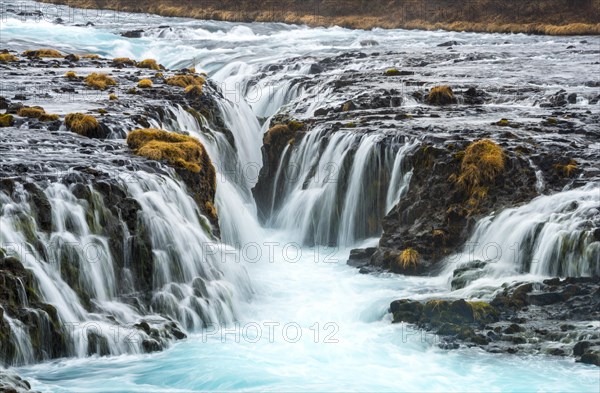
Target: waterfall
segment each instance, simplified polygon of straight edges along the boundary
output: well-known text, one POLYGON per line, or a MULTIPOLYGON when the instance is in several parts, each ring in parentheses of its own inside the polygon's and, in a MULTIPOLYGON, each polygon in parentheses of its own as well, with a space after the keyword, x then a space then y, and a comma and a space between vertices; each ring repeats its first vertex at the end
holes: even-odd
MULTIPOLYGON (((51 215, 51 229, 47 232, 38 227, 35 216, 37 207, 30 193, 17 182, 13 195, 1 192, 0 243, 5 254, 18 259, 33 276, 33 285, 42 302, 51 305, 43 311, 33 309, 29 312, 39 321, 34 330, 28 329, 18 320, 3 313, 3 319, 14 339, 15 353, 0 352, 3 364, 19 364, 32 362, 49 355, 53 339, 39 340, 40 335, 56 334, 64 340, 64 355, 72 355, 140 353, 159 345, 168 345, 168 337, 162 333, 158 336, 133 327, 136 322, 150 321, 151 326, 169 325, 168 320, 158 315, 171 318, 191 332, 211 323, 231 323, 235 320, 237 302, 248 297, 251 291, 247 274, 238 263, 232 263, 232 253, 211 235, 209 222, 201 213, 184 186, 166 167, 164 174, 141 171, 119 171, 111 188, 124 194, 126 200, 135 200, 140 209, 137 218, 113 217, 104 193, 93 184, 51 182, 43 192, 48 201, 51 215), (132 220, 139 231, 134 237, 129 231, 125 220, 132 220), (123 235, 107 236, 105 228, 116 231, 123 230, 123 235), (143 253, 143 233, 147 234, 149 250, 143 253), (146 284, 152 297, 147 300, 141 292, 146 284), (136 334, 137 340, 123 339, 132 334, 136 334), (143 278, 145 269, 150 276, 143 278)), ((99 168, 107 173, 113 168, 99 168)))
POLYGON ((503 277, 525 273, 542 276, 600 276, 600 187, 598 183, 591 183, 584 187, 560 192, 554 195, 540 196, 527 204, 519 207, 506 209, 496 214, 480 220, 461 254, 451 258, 450 270, 466 265, 475 260, 487 262, 485 267, 486 277, 503 277))
POLYGON ((358 133, 347 131, 340 131, 328 135, 327 130, 316 128, 306 135, 297 146, 285 149, 274 177, 272 206, 268 225, 285 231, 299 242, 310 244, 350 246, 361 240, 378 235, 381 231, 381 220, 393 202, 398 199, 411 177, 402 165, 405 155, 416 146, 416 142, 405 143, 404 138, 396 135, 358 133), (279 194, 274 190, 283 190, 279 194))

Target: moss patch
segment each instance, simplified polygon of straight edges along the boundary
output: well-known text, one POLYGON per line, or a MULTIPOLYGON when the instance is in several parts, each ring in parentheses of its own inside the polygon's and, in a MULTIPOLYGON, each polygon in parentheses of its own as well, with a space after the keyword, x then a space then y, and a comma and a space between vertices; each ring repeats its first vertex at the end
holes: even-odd
POLYGON ((139 81, 137 86, 139 87, 137 88, 151 88, 153 85, 152 81, 149 79, 143 79, 139 81))
POLYGON ((99 124, 97 120, 93 116, 80 113, 70 113, 65 118, 65 124, 67 128, 76 133, 80 135, 90 137, 93 132, 99 128, 99 124))
POLYGON ((64 74, 65 78, 72 80, 78 79, 77 74, 73 71, 69 71, 64 74))
POLYGON ((0 114, 0 127, 9 127, 13 125, 14 123, 14 119, 12 115, 10 114, 0 114))
POLYGON ((402 251, 399 255, 397 259, 397 263, 405 270, 411 267, 416 268, 420 260, 420 255, 415 249, 411 248, 407 248, 402 251))
POLYGON ((138 68, 140 68, 156 70, 160 70, 163 68, 153 59, 145 59, 136 64, 138 68))
POLYGON ((198 86, 202 87, 205 83, 205 79, 201 77, 192 75, 176 75, 165 79, 165 83, 169 85, 181 87, 186 88, 190 86, 198 86))
POLYGON ((164 160, 176 167, 184 168, 196 173, 201 171, 203 166, 203 159, 207 154, 202 144, 195 138, 188 136, 156 129, 141 129, 130 132, 127 139, 128 146, 137 154, 155 160, 164 160))
POLYGON ((29 57, 48 58, 63 58, 64 56, 59 51, 52 49, 40 49, 36 50, 27 50, 23 52, 23 56, 29 57))
POLYGON ((108 86, 112 86, 117 85, 117 82, 111 77, 106 74, 102 73, 92 73, 85 78, 85 81, 88 86, 94 89, 101 90, 105 90, 108 86))
POLYGON ((19 58, 9 53, 0 53, 0 62, 5 62, 3 63, 10 62, 14 62, 19 61, 19 58))
POLYGON ((491 183, 495 180, 496 176, 503 172, 505 167, 505 153, 501 147, 491 140, 487 139, 472 142, 467 148, 462 159, 460 175, 456 178, 457 183, 472 193, 477 190, 477 188, 491 183))
POLYGON ((433 105, 445 105, 453 103, 455 100, 453 92, 451 88, 445 84, 441 86, 436 86, 430 89, 429 93, 426 99, 428 104, 433 105))

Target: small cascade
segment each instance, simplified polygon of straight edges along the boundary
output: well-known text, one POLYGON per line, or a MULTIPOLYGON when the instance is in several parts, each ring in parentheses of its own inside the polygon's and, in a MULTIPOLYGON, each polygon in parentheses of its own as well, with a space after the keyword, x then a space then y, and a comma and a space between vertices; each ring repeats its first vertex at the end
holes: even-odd
MULTIPOLYGON (((216 203, 219 216, 219 224, 222 230, 221 239, 225 243, 236 246, 260 238, 262 230, 256 218, 256 206, 251 191, 251 187, 257 180, 262 160, 255 152, 246 154, 237 154, 236 146, 248 146, 252 144, 256 145, 253 149, 259 152, 262 141, 261 129, 254 116, 252 122, 247 122, 246 128, 236 128, 249 135, 235 137, 235 146, 231 144, 225 135, 212 127, 210 123, 203 118, 198 119, 179 106, 167 107, 165 118, 160 122, 152 121, 152 126, 175 132, 185 132, 199 139, 206 148, 215 166, 217 173, 217 182, 216 203)), ((228 127, 245 123, 232 122, 235 118, 233 110, 234 103, 224 100, 218 103, 228 127)))
POLYGON ((565 191, 552 195, 539 197, 527 204, 520 207, 506 209, 496 215, 485 218, 480 221, 462 253, 453 258, 448 270, 476 264, 486 272, 482 276, 496 278, 527 273, 540 276, 564 277, 569 276, 596 276, 600 274, 600 185, 592 183, 582 188, 565 191))
POLYGON ((235 320, 236 304, 250 295, 249 280, 245 271, 238 263, 231 263, 231 255, 224 254, 225 247, 213 238, 209 222, 201 213, 184 186, 167 167, 164 174, 142 171, 120 171, 111 181, 110 190, 93 183, 50 182, 40 195, 32 194, 32 188, 17 183, 11 195, 1 192, 0 243, 9 268, 4 274, 16 283, 11 288, 29 315, 26 319, 38 321, 31 326, 23 324, 11 310, 3 312, 0 331, 14 338, 12 347, 0 351, 1 364, 10 365, 28 363, 54 357, 140 353, 155 350, 168 344, 171 339, 182 335, 174 324, 165 318, 170 318, 189 331, 197 330, 210 323, 231 323, 235 320), (127 204, 132 204, 137 212, 134 216, 114 216, 107 200, 121 194, 117 203, 123 213, 127 204), (47 200, 51 223, 49 228, 41 228, 39 214, 40 200, 47 200), (21 277, 29 277, 26 284, 21 277))
POLYGON ((402 164, 404 157, 415 145, 414 141, 407 144, 402 137, 380 133, 372 134, 361 134, 340 131, 328 136, 324 129, 315 129, 306 135, 296 148, 285 148, 274 178, 269 225, 287 231, 300 242, 309 244, 349 246, 360 240, 375 236, 381 232, 381 220, 388 210, 391 203, 399 198, 410 177, 402 164))

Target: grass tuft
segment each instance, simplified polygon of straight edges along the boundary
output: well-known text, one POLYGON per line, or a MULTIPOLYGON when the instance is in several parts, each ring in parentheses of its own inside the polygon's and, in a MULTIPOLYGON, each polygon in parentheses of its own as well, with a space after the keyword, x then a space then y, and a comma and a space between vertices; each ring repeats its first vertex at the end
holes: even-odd
POLYGON ((503 172, 505 165, 505 155, 503 149, 494 142, 488 139, 483 139, 471 143, 466 149, 462 158, 460 175, 456 179, 457 183, 464 188, 471 194, 481 187, 494 181, 497 175, 503 172))
POLYGON ((564 164, 555 164, 554 167, 555 170, 565 177, 570 177, 576 172, 578 168, 578 164, 576 160, 572 159, 570 159, 568 163, 564 164))
POLYGON ((67 128, 76 133, 83 136, 89 136, 91 132, 92 132, 98 129, 99 125, 98 121, 93 116, 80 113, 70 113, 65 118, 65 124, 67 128))
POLYGON ((20 109, 19 109, 17 113, 18 116, 29 118, 34 118, 39 119, 45 112, 44 108, 38 107, 24 107, 20 109))
POLYGON ((87 59, 98 59, 101 57, 97 54, 84 54, 80 57, 87 59))
POLYGON ((19 61, 19 58, 9 53, 0 53, 0 62, 6 63, 9 62, 14 62, 19 61))
POLYGON ((407 248, 402 251, 397 258, 397 262, 399 266, 406 270, 410 267, 416 268, 418 266, 420 259, 420 254, 415 249, 411 248, 407 248))
POLYGON ((69 71, 65 73, 64 77, 68 79, 73 80, 78 79, 78 78, 77 74, 73 71, 69 71))
POLYGON ((36 50, 27 50, 23 52, 23 56, 29 57, 48 58, 61 58, 65 57, 58 51, 53 49, 40 49, 36 50))
POLYGON ((454 102, 454 95, 452 89, 446 85, 436 86, 431 88, 428 95, 426 99, 428 104, 433 105, 445 105, 450 104, 454 102))
POLYGON ((9 127, 13 125, 14 123, 14 117, 10 114, 0 114, 0 127, 9 127))
POLYGON ((106 74, 102 73, 92 73, 85 78, 85 81, 88 86, 94 89, 101 90, 105 90, 108 86, 112 86, 117 85, 117 82, 111 77, 106 74))
POLYGON ((156 70, 160 70, 161 66, 153 59, 145 59, 136 64, 138 68, 140 68, 156 70))
POLYGON ((121 57, 117 58, 113 58, 112 63, 115 65, 121 65, 134 66, 136 65, 136 61, 132 59, 125 57, 121 57))
POLYGON ((200 85, 189 85, 184 89, 184 93, 189 97, 200 97, 202 94, 202 86, 200 85))
POLYGON ((110 94, 109 96, 109 100, 114 101, 114 100, 118 100, 118 96, 115 94, 110 94))
POLYGON ((153 85, 152 81, 149 79, 143 79, 139 81, 137 86, 139 87, 137 88, 151 88, 153 85))
POLYGON ((141 129, 130 132, 127 138, 127 145, 137 154, 153 160, 164 160, 174 166, 184 168, 193 172, 197 173, 202 170, 203 160, 207 155, 203 145, 195 138, 188 136, 157 129, 141 129))
POLYGON ((176 75, 165 79, 165 82, 169 85, 181 87, 186 88, 189 86, 198 86, 202 87, 205 83, 205 79, 201 77, 197 76, 189 75, 176 75))

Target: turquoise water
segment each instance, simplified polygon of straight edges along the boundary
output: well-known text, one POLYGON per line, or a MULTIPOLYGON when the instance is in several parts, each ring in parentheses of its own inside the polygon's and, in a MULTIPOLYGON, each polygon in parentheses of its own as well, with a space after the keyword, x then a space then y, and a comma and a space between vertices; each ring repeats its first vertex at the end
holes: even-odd
MULTIPOLYGON (((420 278, 389 275, 362 275, 346 265, 348 250, 298 248, 285 233, 256 233, 248 228, 246 237, 256 241, 263 254, 258 263, 251 263, 246 255, 241 255, 240 267, 248 270, 254 296, 236 305, 239 324, 224 326, 208 326, 204 331, 191 333, 187 339, 160 353, 102 358, 66 359, 20 368, 19 372, 33 383, 35 389, 46 392, 278 391, 521 391, 547 392, 582 391, 599 392, 600 372, 597 367, 577 364, 572 360, 558 357, 490 354, 477 349, 442 350, 437 347, 438 338, 404 325, 393 325, 386 310, 392 300, 409 297, 414 299, 448 294, 449 284, 444 278, 420 278), (269 242, 277 242, 272 259, 266 257, 269 242)), ((226 83, 247 79, 268 62, 300 55, 327 55, 360 48, 360 40, 375 39, 381 44, 378 50, 423 50, 443 40, 459 39, 489 48, 507 39, 500 35, 433 32, 359 31, 264 24, 241 25, 133 15, 117 21, 112 18, 94 20, 96 27, 60 26, 47 21, 35 22, 7 18, 2 25, 2 39, 10 48, 25 49, 48 46, 81 52, 93 52, 112 57, 128 56, 140 59, 151 57, 170 67, 195 66, 211 73, 216 80, 226 83), (167 33, 150 30, 147 36, 139 39, 122 38, 117 32, 142 27, 154 28, 169 24, 173 29, 167 33)), ((566 45, 572 38, 518 36, 513 36, 516 56, 527 49, 544 51, 556 41, 566 45)), ((135 339, 117 335, 116 340, 135 339)))

